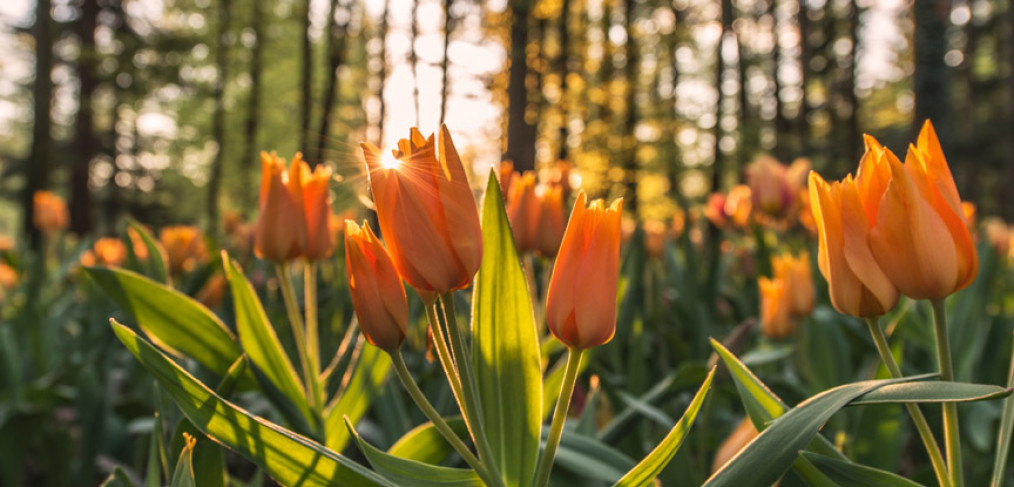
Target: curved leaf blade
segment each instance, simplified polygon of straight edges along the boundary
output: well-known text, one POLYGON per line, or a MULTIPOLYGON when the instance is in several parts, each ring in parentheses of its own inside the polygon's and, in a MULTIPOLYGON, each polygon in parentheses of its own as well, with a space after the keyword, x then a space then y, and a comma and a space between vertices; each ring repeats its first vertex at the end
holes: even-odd
MULTIPOLYGON (((388 454, 402 458, 432 464, 438 464, 453 452, 452 448, 430 421, 414 428, 397 440, 388 450, 388 454)), ((466 425, 461 417, 444 418, 448 425, 461 439, 467 439, 469 435, 466 425)))
POLYGON ((804 451, 800 454, 838 484, 853 487, 925 487, 923 485, 887 471, 867 466, 828 457, 818 454, 804 451))
POLYGON ((677 452, 688 434, 699 411, 709 391, 714 374, 716 368, 712 368, 701 387, 696 394, 683 416, 655 449, 614 485, 618 487, 640 487, 650 484, 653 480, 665 467, 677 452))
POLYGON ((222 398, 128 328, 112 321, 113 330, 123 344, 159 382, 172 397, 188 419, 205 434, 256 464, 283 485, 299 485, 303 487, 322 487, 335 485, 335 479, 341 479, 342 485, 394 487, 390 482, 355 462, 321 445, 247 412, 222 398))
POLYGON ((345 417, 356 423, 369 410, 370 406, 379 393, 388 376, 392 363, 389 355, 377 347, 365 344, 365 340, 360 339, 360 356, 353 366, 352 376, 340 397, 325 411, 325 427, 326 447, 336 451, 342 451, 350 439, 349 431, 345 426, 345 417))
POLYGON ((473 334, 472 355, 485 432, 492 441, 491 447, 494 461, 507 486, 526 486, 532 482, 538 459, 543 403, 540 347, 526 278, 520 263, 495 173, 491 172, 482 209, 483 259, 475 281, 473 299, 472 328, 473 334))
POLYGON ((865 394, 849 404, 854 405, 918 402, 923 403, 968 402, 997 399, 1010 395, 1012 391, 999 386, 991 385, 956 382, 938 381, 926 381, 888 385, 865 394))

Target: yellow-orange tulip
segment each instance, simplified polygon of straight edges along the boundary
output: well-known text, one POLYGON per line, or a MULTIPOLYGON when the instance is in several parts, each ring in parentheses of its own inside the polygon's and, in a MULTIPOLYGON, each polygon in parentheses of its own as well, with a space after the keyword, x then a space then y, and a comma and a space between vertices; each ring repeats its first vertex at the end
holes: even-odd
POLYGON ((880 150, 885 155, 873 162, 882 168, 876 171, 890 171, 890 180, 880 198, 878 190, 864 196, 879 204, 870 235, 870 245, 877 262, 887 276, 902 293, 914 299, 941 299, 971 284, 978 272, 978 255, 963 216, 960 198, 932 125, 927 121, 920 134, 917 145, 909 148, 904 165, 888 150, 880 150))
POLYGON ((534 172, 526 171, 523 175, 513 174, 506 205, 506 211, 511 225, 516 247, 519 253, 523 253, 535 250, 536 244, 536 235, 538 231, 540 207, 536 192, 536 181, 534 172))
POLYGON ((105 266, 120 266, 127 257, 127 250, 125 245, 119 238, 106 237, 108 238, 102 238, 96 241, 93 247, 93 251, 96 263, 105 266))
POLYGON ((797 256, 785 255, 773 257, 772 262, 775 278, 783 282, 785 286, 785 293, 789 306, 788 313, 795 318, 802 318, 810 315, 815 305, 816 299, 808 251, 797 256))
POLYGON ((330 256, 334 247, 333 235, 329 227, 329 221, 331 214, 331 205, 329 199, 329 185, 332 173, 331 169, 321 165, 316 166, 312 172, 304 162, 300 161, 301 170, 303 174, 301 178, 303 203, 303 211, 306 221, 306 241, 302 256, 311 261, 318 260, 330 256))
POLYGON ((66 203, 64 199, 49 191, 36 191, 33 196, 33 223, 35 227, 45 234, 50 235, 58 231, 64 230, 68 227, 69 221, 69 217, 66 203))
POLYGON ((405 339, 408 322, 408 309, 406 296, 401 279, 387 251, 366 223, 361 227, 351 220, 346 220, 345 237, 345 259, 350 292, 355 310, 361 329, 369 342, 387 351, 397 349, 405 339))
POLYGON ((160 234, 160 242, 166 253, 166 257, 169 262, 170 272, 174 274, 192 270, 199 264, 208 261, 208 256, 202 232, 195 226, 172 226, 163 228, 160 234))
POLYGON ((502 197, 506 199, 509 195, 511 186, 514 180, 513 178, 514 172, 514 165, 512 161, 508 160, 503 160, 500 165, 498 174, 502 197))
POLYGON ((18 283, 18 273, 16 269, 9 265, 3 262, 0 262, 0 291, 13 288, 18 283))
POLYGON ((538 226, 535 237, 535 246, 539 254, 547 258, 554 258, 558 253, 566 227, 566 223, 562 198, 563 188, 558 185, 544 186, 543 185, 536 190, 540 211, 538 219, 538 226))
POLYGON ((716 472, 759 435, 759 433, 748 416, 741 421, 737 427, 718 448, 712 466, 712 472, 716 472))
MULTIPOLYGON (((871 186, 878 181, 860 169, 860 184, 849 175, 842 181, 829 184, 813 171, 810 175, 809 188, 813 216, 817 227, 819 239, 818 266, 828 283, 832 303, 839 312, 860 317, 869 317, 882 315, 894 307, 899 299, 898 290, 879 266, 870 249, 869 238, 871 224, 864 207, 864 201, 860 199, 860 185, 871 186)), ((863 160, 873 156, 869 150, 863 160)))
POLYGON ((438 148, 432 135, 427 139, 416 129, 412 128, 410 139, 401 139, 393 157, 383 155, 379 149, 368 143, 362 143, 381 230, 396 268, 405 280, 431 299, 434 293, 441 294, 468 286, 480 266, 482 254, 482 238, 477 207, 462 164, 446 126, 440 128, 438 148))
POLYGON ((967 201, 962 201, 961 206, 962 214, 965 220, 966 225, 970 232, 973 231, 977 224, 977 208, 974 203, 967 201))
POLYGON ((791 302, 790 297, 787 293, 788 289, 786 280, 777 278, 771 279, 762 276, 758 281, 761 301, 761 324, 763 335, 773 339, 782 339, 791 335, 796 329, 794 318, 790 315, 791 302))
POLYGON ((586 209, 586 197, 583 191, 578 194, 554 267, 548 291, 546 305, 546 319, 548 327, 559 340, 571 348, 584 349, 608 343, 615 331, 616 311, 616 299, 618 276, 622 205, 622 199, 617 199, 607 209, 602 200, 593 201, 586 209))
POLYGON ((255 253, 259 258, 275 262, 285 262, 299 257, 306 244, 307 237, 302 190, 304 172, 301 166, 301 154, 297 153, 294 157, 291 165, 286 171, 285 160, 272 153, 261 152, 262 172, 259 205, 259 211, 254 240, 255 253))

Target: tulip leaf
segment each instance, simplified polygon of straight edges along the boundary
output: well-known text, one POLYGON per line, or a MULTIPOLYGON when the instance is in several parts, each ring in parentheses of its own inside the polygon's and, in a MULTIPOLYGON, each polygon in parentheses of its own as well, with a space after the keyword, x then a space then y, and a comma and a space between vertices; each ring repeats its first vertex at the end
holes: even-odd
POLYGON ((382 451, 371 445, 361 438, 350 421, 345 421, 348 429, 360 450, 377 472, 396 484, 423 487, 484 487, 483 483, 475 471, 468 469, 463 469, 440 466, 398 457, 382 451))
MULTIPOLYGON (((160 281, 167 284, 171 284, 165 263, 167 259, 164 251, 162 247, 148 230, 134 220, 129 220, 129 227, 135 231, 142 241, 147 250, 150 269, 156 280, 160 281)), ((129 252, 133 254, 133 244, 128 231, 128 238, 126 242, 129 252)))
POLYGON ((116 302, 133 316, 141 330, 162 349, 178 357, 185 356, 192 358, 217 374, 223 375, 242 353, 234 336, 215 314, 195 300, 175 290, 141 275, 124 269, 100 267, 85 268, 90 278, 116 302))
POLYGON ((474 288, 472 322, 473 340, 472 351, 477 390, 483 416, 482 423, 491 444, 493 459, 507 486, 526 486, 532 482, 538 459, 543 404, 540 349, 527 282, 519 259, 495 174, 491 172, 482 209, 483 257, 474 288))
POLYGON ((112 327, 117 337, 173 398, 185 416, 201 431, 217 442, 255 463, 282 485, 299 485, 303 487, 333 486, 335 479, 342 479, 342 486, 378 486, 393 487, 393 484, 355 462, 319 444, 245 411, 219 396, 131 330, 113 320, 112 327))
POLYGON ((388 376, 392 363, 389 355, 378 347, 365 344, 365 340, 360 338, 360 348, 358 360, 352 364, 352 375, 342 394, 325 412, 325 427, 326 447, 336 451, 342 451, 350 439, 349 432, 344 423, 346 417, 355 423, 369 410, 370 406, 379 393, 388 376))
POLYGON ((867 466, 828 457, 811 452, 804 451, 800 454, 834 481, 841 485, 853 487, 925 487, 923 485, 887 471, 867 466))
POLYGON ((113 471, 99 487, 134 487, 134 485, 127 474, 120 466, 116 466, 113 471))
MULTIPOLYGON (((591 437, 576 433, 572 430, 565 428, 555 459, 555 466, 589 479, 612 483, 616 482, 636 466, 636 462, 623 453, 602 442, 591 437)), ((545 428, 542 433, 543 448, 549 431, 545 428)))
MULTIPOLYGON (((438 464, 453 452, 452 448, 430 421, 416 427, 406 433, 389 448, 387 453, 401 458, 413 460, 431 464, 438 464)), ((448 425, 458 436, 464 439, 469 435, 466 425, 460 417, 444 418, 448 425)))
POLYGON ((616 483, 616 487, 640 487, 650 484, 653 480, 665 467, 677 452, 688 434, 710 388, 715 369, 713 367, 701 387, 686 410, 683 416, 654 450, 616 483))
POLYGON ((1008 396, 1012 391, 999 386, 957 382, 933 381, 918 382, 895 384, 883 387, 870 392, 851 402, 850 405, 860 405, 909 402, 929 402, 933 403, 952 402, 968 402, 997 399, 1008 396))
POLYGON ((235 309, 236 324, 240 343, 249 360, 267 380, 295 405, 311 424, 315 423, 307 402, 306 395, 293 365, 286 354, 252 286, 232 259, 223 258, 223 262, 232 293, 235 309))

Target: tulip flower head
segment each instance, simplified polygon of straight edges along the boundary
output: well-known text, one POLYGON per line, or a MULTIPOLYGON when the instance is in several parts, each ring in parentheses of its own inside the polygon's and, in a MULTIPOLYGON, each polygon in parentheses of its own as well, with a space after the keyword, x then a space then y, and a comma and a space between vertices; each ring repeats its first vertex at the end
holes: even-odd
POLYGON ((200 229, 194 226, 170 226, 162 229, 160 233, 160 242, 165 251, 171 274, 175 275, 185 271, 192 271, 198 264, 206 262, 209 258, 203 235, 200 229))
POLYGON ((538 226, 535 235, 535 246, 538 253, 545 258, 554 258, 558 253, 566 227, 566 218, 564 214, 563 197, 563 187, 558 185, 543 185, 536 188, 536 194, 539 206, 538 226))
POLYGON ((387 351, 392 351, 398 348, 404 340, 407 332, 408 316, 407 299, 401 279, 388 253, 372 231, 366 222, 361 227, 351 220, 346 220, 345 238, 346 266, 350 292, 355 310, 361 329, 369 342, 387 351))
POLYGON ((255 232, 254 243, 255 254, 260 258, 278 263, 298 258, 306 244, 307 237, 302 190, 302 179, 304 175, 301 165, 301 155, 297 153, 287 171, 285 160, 272 153, 261 152, 262 174, 260 194, 259 213, 255 232))
POLYGON ((768 156, 762 156, 750 164, 745 171, 751 192, 753 205, 758 211, 773 217, 781 217, 788 213, 790 209, 794 208, 796 195, 788 178, 787 168, 776 160, 768 156))
POLYGON ((761 300, 761 323, 763 335, 773 339, 782 339, 791 335, 796 330, 796 324, 790 313, 791 304, 790 297, 787 293, 786 281, 782 279, 761 277, 758 282, 761 300))
POLYGON ((616 199, 608 209, 601 200, 594 201, 586 208, 586 195, 580 192, 575 203, 554 267, 547 295, 546 308, 547 325, 556 338, 571 348, 585 349, 607 343, 615 333, 616 306, 622 207, 622 199, 616 199))
POLYGON ((322 165, 317 165, 311 173, 306 163, 302 163, 300 169, 303 173, 300 179, 302 185, 303 213, 306 223, 306 241, 301 255, 311 261, 319 260, 330 256, 334 247, 334 238, 329 225, 330 218, 332 213, 329 198, 329 184, 331 180, 332 173, 331 169, 322 165))
POLYGON ((65 230, 69 224, 69 218, 67 206, 64 199, 49 191, 36 191, 33 196, 33 225, 44 234, 51 235, 58 231, 65 230))
POLYGON ((478 270, 482 255, 482 238, 477 207, 462 164, 445 125, 439 131, 439 147, 432 136, 426 138, 414 127, 409 139, 401 139, 393 156, 386 156, 376 147, 368 143, 362 144, 381 230, 395 266, 406 281, 430 299, 450 291, 467 287, 478 270))
POLYGON ((93 247, 93 254, 97 264, 105 266, 119 266, 126 260, 127 254, 127 249, 124 243, 120 239, 111 237, 103 238, 96 241, 93 247))
POLYGON ((810 315, 815 305, 816 299, 809 257, 809 252, 803 252, 796 256, 786 255, 776 256, 771 260, 775 278, 785 283, 785 292, 789 305, 789 314, 795 318, 804 318, 810 315))
POLYGON ((523 253, 535 250, 536 244, 536 236, 538 231, 540 211, 540 203, 536 195, 536 178, 533 172, 527 171, 523 174, 513 173, 506 205, 506 211, 511 225, 516 247, 519 253, 523 253))

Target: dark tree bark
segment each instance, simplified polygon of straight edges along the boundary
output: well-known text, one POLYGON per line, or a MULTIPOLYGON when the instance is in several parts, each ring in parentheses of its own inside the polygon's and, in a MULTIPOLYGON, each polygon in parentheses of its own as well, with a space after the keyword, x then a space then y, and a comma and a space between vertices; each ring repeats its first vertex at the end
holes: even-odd
POLYGON ((348 19, 339 24, 335 18, 339 0, 332 0, 328 22, 328 31, 327 48, 329 64, 327 84, 325 88, 317 140, 317 146, 315 156, 312 160, 314 165, 324 161, 326 157, 325 153, 326 143, 329 138, 329 131, 331 118, 335 102, 339 80, 338 71, 344 60, 348 19))
POLYGON ((735 29, 735 19, 737 14, 734 9, 731 14, 733 18, 733 34, 735 38, 737 50, 736 73, 737 71, 738 97, 737 103, 738 109, 738 124, 739 139, 737 145, 737 158, 740 165, 744 165, 757 149, 759 144, 759 128, 755 123, 755 114, 747 92, 747 71, 749 62, 747 58, 746 46, 743 41, 743 34, 735 29))
POLYGON ((851 167, 858 163, 864 149, 859 123, 859 99, 856 93, 856 80, 858 65, 858 36, 860 11, 856 0, 851 0, 848 22, 848 33, 851 47, 849 53, 848 65, 845 73, 843 90, 849 112, 847 121, 848 131, 848 139, 845 143, 847 158, 846 167, 851 167))
POLYGON ((638 190, 639 170, 637 158, 637 142, 635 134, 635 130, 638 119, 637 95, 639 83, 640 53, 634 26, 636 22, 636 0, 625 0, 625 30, 627 35, 626 46, 625 74, 627 83, 625 128, 623 139, 625 188, 624 205, 628 211, 636 217, 638 210, 638 190))
POLYGON ((559 28, 559 51, 558 68, 560 79, 560 95, 559 108, 561 115, 561 124, 559 130, 559 147, 557 157, 559 161, 567 161, 569 153, 568 139, 569 135, 568 126, 569 117, 568 94, 568 83, 567 79, 570 72, 569 34, 570 26, 570 10, 571 0, 562 0, 559 28))
POLYGON ((732 31, 733 9, 732 0, 721 0, 722 29, 716 49, 715 77, 716 99, 716 117, 714 129, 714 142, 711 187, 713 191, 720 191, 722 178, 724 173, 725 159, 721 147, 721 140, 724 134, 721 126, 724 98, 722 87, 724 78, 726 61, 723 52, 723 44, 728 33, 732 31))
POLYGON ((409 53, 409 62, 411 66, 413 79, 413 102, 415 117, 415 125, 417 128, 420 124, 419 85, 418 72, 418 56, 416 50, 416 44, 418 37, 418 12, 419 0, 413 0, 411 14, 411 37, 409 53))
POLYGON ((251 47, 250 80, 250 91, 247 103, 247 117, 244 128, 244 149, 241 164, 244 169, 242 173, 251 179, 243 186, 246 194, 244 199, 247 204, 243 205, 247 213, 252 213, 256 207, 259 184, 256 170, 258 158, 257 134, 259 125, 261 92, 262 87, 263 53, 264 42, 263 33, 264 17, 263 0, 252 0, 252 8, 251 27, 254 43, 251 47))
POLYGON ((455 20, 452 16, 452 8, 453 0, 444 0, 444 21, 445 23, 443 45, 443 54, 441 62, 441 99, 439 123, 443 125, 445 120, 447 109, 447 104, 449 93, 449 81, 448 77, 449 61, 448 52, 449 54, 449 46, 455 20))
POLYGON ((527 92, 525 84, 528 77, 528 68, 526 49, 529 38, 529 19, 531 4, 529 0, 522 0, 510 3, 511 13, 511 44, 508 95, 508 113, 507 146, 504 158, 513 162, 516 171, 534 170, 535 157, 535 126, 527 121, 525 116, 528 106, 527 92))
POLYGON ((771 63, 772 67, 771 76, 773 87, 775 107, 774 121, 775 135, 775 145, 772 151, 773 155, 780 160, 788 159, 790 153, 785 143, 790 131, 788 121, 785 115, 782 100, 782 87, 780 72, 780 67, 782 63, 782 50, 779 40, 780 32, 777 12, 778 0, 769 0, 767 14, 772 18, 772 34, 774 41, 771 63))
POLYGON ((89 184, 91 162, 97 151, 96 137, 93 117, 92 98, 98 82, 94 69, 97 64, 94 35, 100 8, 97 0, 82 0, 80 4, 80 15, 75 24, 81 52, 77 66, 77 75, 79 79, 79 107, 75 122, 75 151, 70 182, 70 230, 79 235, 85 235, 92 228, 91 211, 92 205, 89 184))
POLYGON ((801 95, 798 113, 794 124, 800 153, 805 156, 809 156, 811 151, 809 123, 810 109, 807 96, 807 89, 811 74, 810 62, 813 56, 813 49, 811 45, 810 35, 811 27, 809 17, 809 10, 806 0, 798 0, 797 26, 800 40, 800 56, 799 60, 800 70, 801 95))
POLYGON ((670 148, 669 160, 667 166, 667 174, 670 191, 682 205, 683 201, 680 182, 681 163, 680 150, 677 137, 679 114, 677 109, 678 99, 678 89, 680 78, 680 67, 676 60, 676 55, 679 44, 679 34, 683 16, 682 10, 673 3, 671 7, 675 22, 675 26, 669 40, 670 44, 668 55, 671 66, 671 79, 672 91, 671 95, 667 100, 670 115, 669 132, 667 136, 670 148))
POLYGON ((212 130, 214 139, 217 145, 217 150, 212 166, 208 184, 207 202, 208 232, 212 235, 217 234, 219 223, 219 199, 222 175, 225 158, 225 109, 224 94, 226 83, 228 79, 228 32, 231 15, 231 0, 219 0, 218 14, 219 18, 216 52, 216 65, 217 75, 212 94, 215 105, 214 109, 212 130))
POLYGON ((23 196, 23 229, 33 249, 40 249, 42 245, 41 233, 34 227, 34 192, 46 188, 50 157, 51 135, 51 111, 53 86, 51 78, 53 63, 53 53, 50 10, 51 0, 37 0, 35 13, 36 17, 33 31, 35 42, 35 78, 33 86, 34 119, 32 141, 23 196))
POLYGON ((380 61, 380 70, 378 74, 379 80, 379 92, 378 90, 379 105, 378 138, 377 145, 382 147, 384 139, 384 131, 386 104, 384 94, 387 72, 387 45, 386 41, 388 30, 388 17, 390 0, 385 0, 380 26, 380 30, 378 34, 381 44, 380 52, 378 56, 380 61))
MULTIPOLYGON (((1007 122, 1008 126, 1014 126, 1014 6, 1009 5, 1007 9, 1007 32, 1005 45, 1007 46, 1008 67, 1007 92, 1007 122)), ((1006 163, 1004 169, 1006 176, 1005 181, 1014 181, 1014 137, 1007 136, 1006 138, 1006 163)), ((1009 221, 1014 217, 1014 198, 1007 197, 1001 199, 1004 203, 1005 218, 1009 221)))
POLYGON ((915 67, 913 79, 915 98, 915 116, 913 122, 913 132, 917 133, 926 119, 932 120, 944 146, 948 147, 945 140, 949 138, 949 120, 951 109, 949 82, 949 69, 943 60, 947 49, 947 31, 951 9, 951 0, 915 0, 913 10, 915 25, 914 43, 915 67))
POLYGON ((312 47, 309 30, 311 25, 311 0, 303 2, 304 10, 303 14, 302 43, 301 49, 302 57, 301 90, 301 141, 299 146, 301 151, 308 152, 310 146, 309 141, 309 135, 311 131, 311 112, 313 100, 311 91, 313 67, 312 47))

